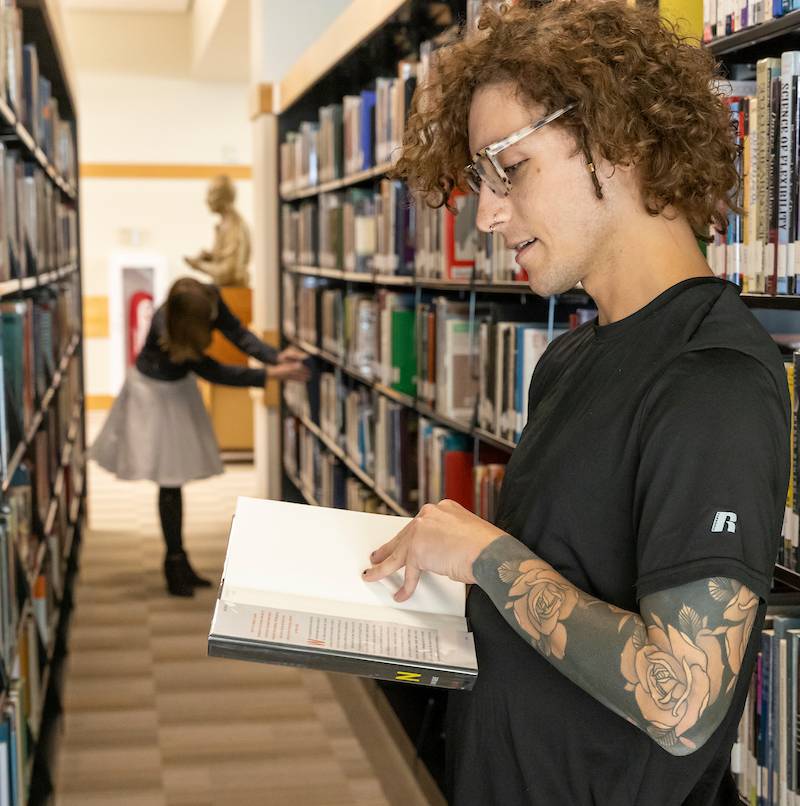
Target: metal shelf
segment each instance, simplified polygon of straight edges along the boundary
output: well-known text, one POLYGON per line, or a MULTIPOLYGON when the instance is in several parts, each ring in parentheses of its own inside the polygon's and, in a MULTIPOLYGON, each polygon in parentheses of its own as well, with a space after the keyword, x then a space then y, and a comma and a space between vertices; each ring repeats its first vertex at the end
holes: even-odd
POLYGON ((337 190, 352 186, 385 175, 391 168, 393 163, 383 163, 372 168, 340 179, 281 194, 282 200, 287 202, 300 200, 323 193, 337 190))
MULTIPOLYGON (((334 356, 302 340, 287 338, 288 342, 311 354, 321 358, 364 385, 434 421, 453 430, 472 436, 482 442, 507 451, 513 451, 515 443, 463 422, 449 418, 439 413, 428 404, 392 389, 379 382, 375 381, 348 367, 340 360, 334 356)), ((309 429, 317 428, 307 420, 309 429)), ((320 438, 325 439, 324 434, 320 438)))
POLYGON ((15 113, 5 101, 0 101, 0 117, 6 128, 14 132, 16 136, 32 158, 38 162, 51 181, 68 197, 74 201, 77 197, 77 192, 74 186, 69 183, 57 171, 44 152, 36 143, 30 133, 18 119, 15 113))
POLYGON ((306 498, 307 503, 313 506, 320 506, 320 504, 307 488, 300 477, 289 471, 289 470, 284 464, 284 471, 294 486, 300 491, 304 498, 306 498))
POLYGON ((796 590, 800 591, 800 572, 788 568, 776 563, 774 573, 774 579, 796 590))
POLYGON ((59 269, 28 277, 0 281, 0 299, 14 296, 33 289, 46 287, 59 280, 64 278, 77 271, 78 268, 76 264, 70 264, 59 269))
MULTIPOLYGON (((359 273, 301 265, 285 265, 285 270, 292 274, 317 277, 380 286, 418 288, 441 291, 492 293, 496 294, 518 294, 540 298, 530 288, 527 282, 521 281, 496 282, 483 279, 477 279, 473 281, 463 281, 405 275, 389 275, 377 273, 359 273)), ((576 304, 594 304, 582 287, 576 287, 557 296, 561 301, 576 304)))
POLYGON ((705 45, 715 57, 725 57, 728 61, 733 56, 742 56, 742 60, 749 61, 759 58, 764 49, 773 49, 772 56, 786 48, 800 36, 800 11, 793 11, 778 18, 746 28, 727 36, 718 37, 705 45))
MULTIPOLYGON (((337 444, 314 423, 305 416, 290 410, 291 414, 295 417, 318 439, 322 442, 324 446, 367 486, 371 489, 398 515, 410 517, 409 513, 391 496, 377 485, 374 480, 347 455, 337 444)), ((287 470, 287 475, 291 476, 287 470)), ((299 487, 304 494, 304 490, 299 487)))
POLYGON ((35 435, 42 423, 44 416, 53 400, 61 384, 64 373, 67 369, 69 362, 74 355, 80 340, 80 336, 76 334, 62 357, 50 387, 44 396, 39 409, 35 412, 31 424, 24 437, 16 447, 8 462, 7 475, 2 484, 2 493, 7 493, 10 485, 11 479, 35 437, 35 435))

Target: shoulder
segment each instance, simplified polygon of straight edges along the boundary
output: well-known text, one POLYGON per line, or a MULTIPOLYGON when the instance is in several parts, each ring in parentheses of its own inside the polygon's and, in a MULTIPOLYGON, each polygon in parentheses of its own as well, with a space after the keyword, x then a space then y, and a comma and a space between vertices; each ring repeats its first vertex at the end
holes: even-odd
POLYGON ((728 347, 711 347, 703 349, 686 349, 667 365, 654 382, 645 398, 642 413, 644 421, 663 420, 677 425, 682 423, 681 428, 704 428, 713 422, 716 428, 723 423, 742 428, 754 427, 758 421, 779 431, 788 427, 790 412, 787 377, 780 360, 774 365, 745 350, 728 347))

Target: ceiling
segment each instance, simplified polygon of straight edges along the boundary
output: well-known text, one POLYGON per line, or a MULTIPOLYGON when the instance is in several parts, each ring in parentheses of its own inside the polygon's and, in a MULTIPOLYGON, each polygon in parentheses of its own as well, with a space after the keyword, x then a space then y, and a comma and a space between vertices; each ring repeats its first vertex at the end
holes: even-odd
POLYGON ((134 13, 187 13, 191 10, 192 0, 61 0, 62 6, 69 11, 92 11, 134 13))

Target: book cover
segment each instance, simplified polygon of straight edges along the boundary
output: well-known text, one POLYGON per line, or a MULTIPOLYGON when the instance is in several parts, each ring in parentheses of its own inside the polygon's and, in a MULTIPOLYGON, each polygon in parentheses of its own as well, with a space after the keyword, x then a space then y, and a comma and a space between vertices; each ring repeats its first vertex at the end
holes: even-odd
POLYGON ((378 583, 364 583, 361 574, 372 551, 396 535, 411 519, 239 497, 231 530, 220 591, 209 632, 208 651, 215 656, 343 672, 381 679, 449 688, 471 688, 478 674, 473 642, 464 618, 465 586, 435 575, 423 573, 418 589, 409 601, 399 604, 392 597, 402 584, 401 574, 378 583))
POLYGON ((411 396, 416 396, 416 351, 413 339, 416 327, 416 316, 414 308, 394 308, 391 313, 391 385, 395 390, 411 396))
POLYGON ((375 119, 376 93, 372 90, 361 91, 358 124, 358 146, 354 163, 354 173, 370 169, 375 163, 375 152, 376 130, 375 119))

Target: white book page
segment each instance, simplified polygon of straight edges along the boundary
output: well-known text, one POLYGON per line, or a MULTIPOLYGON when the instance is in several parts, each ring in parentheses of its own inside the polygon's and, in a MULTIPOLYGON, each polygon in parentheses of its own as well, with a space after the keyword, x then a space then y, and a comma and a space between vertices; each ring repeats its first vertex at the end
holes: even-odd
POLYGON ((396 603, 392 597, 402 584, 402 570, 382 582, 368 583, 363 580, 362 571, 369 566, 369 554, 396 535, 411 520, 407 518, 241 497, 238 500, 227 552, 221 598, 236 602, 236 589, 294 595, 371 607, 380 606, 398 610, 464 617, 465 585, 434 574, 423 573, 416 591, 408 602, 396 603))

